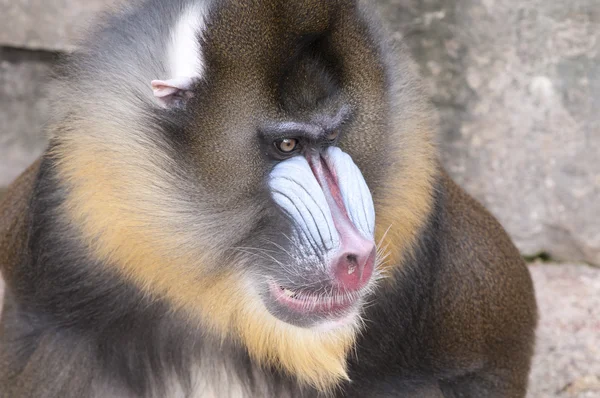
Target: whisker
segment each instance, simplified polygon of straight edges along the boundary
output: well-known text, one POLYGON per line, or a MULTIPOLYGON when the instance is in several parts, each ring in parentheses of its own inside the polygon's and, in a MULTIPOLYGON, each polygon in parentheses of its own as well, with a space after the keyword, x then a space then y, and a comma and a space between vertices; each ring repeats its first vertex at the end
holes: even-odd
POLYGON ((391 228, 393 224, 390 224, 383 235, 382 236, 380 240, 377 244, 377 245, 375 246, 380 247, 387 235, 391 228))
POLYGON ((242 253, 253 255, 260 258, 265 260, 269 260, 269 259, 273 261, 277 264, 282 267, 285 267, 285 265, 274 257, 266 252, 262 249, 258 248, 240 248, 238 247, 233 249, 236 250, 242 253), (256 249, 256 252, 251 251, 256 249))

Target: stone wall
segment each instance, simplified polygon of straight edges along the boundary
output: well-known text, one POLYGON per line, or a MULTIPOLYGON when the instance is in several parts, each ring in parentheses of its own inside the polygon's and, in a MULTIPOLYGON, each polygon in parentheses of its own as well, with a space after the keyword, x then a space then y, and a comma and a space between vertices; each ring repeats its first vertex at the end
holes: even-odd
POLYGON ((596 0, 378 0, 397 38, 404 37, 415 55, 441 117, 441 142, 444 163, 458 182, 488 207, 503 223, 523 253, 530 255, 545 252, 558 259, 582 260, 600 264, 600 107, 600 3, 596 0))
POLYGON ((43 83, 48 80, 51 62, 54 57, 52 53, 0 47, 0 186, 5 186, 33 161, 42 150, 45 144, 45 139, 41 132, 48 113, 47 102, 43 99, 44 93, 43 83))
POLYGON ((0 0, 0 187, 5 186, 36 158, 44 148, 45 142, 43 127, 48 115, 48 108, 44 93, 44 84, 48 79, 50 68, 58 53, 73 50, 78 38, 100 10, 115 0, 0 0))
MULTIPOLYGON (((459 183, 483 203, 500 219, 524 254, 548 253, 555 258, 600 264, 600 163, 597 159, 600 151, 600 3, 595 0, 376 0, 397 39, 404 39, 415 55, 440 116, 440 142, 444 164, 459 183)), ((0 0, 0 154, 0 186, 6 184, 43 150, 44 139, 40 132, 47 114, 41 88, 55 54, 73 49, 79 31, 97 11, 115 0, 0 0)))

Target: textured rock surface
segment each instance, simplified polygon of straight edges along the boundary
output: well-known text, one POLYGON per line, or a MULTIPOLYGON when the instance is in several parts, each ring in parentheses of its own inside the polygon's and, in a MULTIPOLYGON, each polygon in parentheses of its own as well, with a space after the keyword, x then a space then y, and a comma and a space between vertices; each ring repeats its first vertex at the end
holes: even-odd
POLYGON ((534 280, 540 313, 540 321, 537 337, 537 345, 530 382, 529 398, 563 397, 568 398, 600 398, 600 269, 582 265, 554 264, 545 265, 537 264, 530 267, 531 272, 534 280))
POLYGON ((47 80, 49 69, 49 63, 52 59, 52 54, 2 49, 0 48, 0 187, 6 185, 11 181, 37 157, 45 145, 45 140, 41 132, 47 116, 48 107, 44 97, 43 83, 47 80))
POLYGON ((524 253, 532 254, 544 251, 557 258, 587 261, 600 264, 600 161, 600 14, 600 3, 596 0, 377 0, 398 36, 406 38, 418 60, 434 101, 441 113, 442 143, 445 164, 459 183, 480 200, 501 220, 524 253))
POLYGON ((0 45, 16 47, 24 47, 32 49, 59 50, 68 50, 73 48, 73 43, 77 40, 79 33, 94 17, 98 11, 114 0, 0 0, 0 45))
MULTIPOLYGON (((583 265, 552 264, 548 265, 537 264, 530 267, 535 284, 540 314, 536 353, 531 374, 528 398, 600 398, 600 293, 600 270, 583 265)), ((0 304, 2 300, 2 282, 0 278, 0 304)))

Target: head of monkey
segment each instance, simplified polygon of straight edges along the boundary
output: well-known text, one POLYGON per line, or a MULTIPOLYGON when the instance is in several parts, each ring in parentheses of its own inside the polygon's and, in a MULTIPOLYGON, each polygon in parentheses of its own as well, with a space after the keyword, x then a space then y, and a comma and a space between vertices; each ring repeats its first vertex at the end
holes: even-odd
POLYGON ((361 311, 384 267, 376 242, 388 245, 390 264, 396 264, 414 238, 428 208, 432 164, 423 105, 407 60, 397 61, 393 71, 388 65, 393 53, 369 23, 370 15, 359 2, 306 2, 264 1, 206 2, 182 1, 182 13, 161 16, 166 39, 156 45, 141 30, 135 43, 105 33, 95 36, 68 63, 67 73, 57 82, 58 99, 50 153, 61 185, 66 193, 62 209, 73 222, 74 235, 107 267, 123 275, 151 299, 166 300, 201 324, 204 333, 240 340, 254 359, 285 368, 310 384, 325 387, 345 376, 345 357, 359 328, 361 311), (147 49, 161 47, 158 55, 147 49))

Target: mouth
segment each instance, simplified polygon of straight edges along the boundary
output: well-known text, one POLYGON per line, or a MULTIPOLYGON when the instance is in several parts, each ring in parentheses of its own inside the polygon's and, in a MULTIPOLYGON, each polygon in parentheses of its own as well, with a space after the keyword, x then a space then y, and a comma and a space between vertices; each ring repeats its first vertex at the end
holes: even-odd
POLYGON ((355 307, 363 295, 361 290, 353 291, 344 291, 337 289, 333 289, 320 292, 311 292, 300 290, 294 290, 280 285, 273 281, 269 281, 269 291, 272 298, 280 305, 293 312, 303 315, 338 316, 347 312, 355 307))

